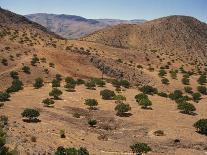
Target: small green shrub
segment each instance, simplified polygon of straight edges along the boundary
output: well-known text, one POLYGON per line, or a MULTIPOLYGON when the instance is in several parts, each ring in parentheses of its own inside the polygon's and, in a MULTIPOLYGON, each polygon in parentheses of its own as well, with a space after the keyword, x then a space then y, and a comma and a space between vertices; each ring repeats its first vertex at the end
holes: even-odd
POLYGON ((201 94, 197 92, 198 93, 194 93, 193 92, 192 97, 195 102, 199 102, 200 99, 201 101, 201 94))
POLYGON ((196 123, 195 122, 193 126, 196 128, 199 133, 207 135, 207 119, 202 119, 198 120, 196 123))
POLYGON ((14 79, 19 79, 18 72, 15 71, 11 71, 10 74, 10 76, 14 79))
POLYGON ((199 79, 196 81, 201 85, 205 85, 203 84, 207 83, 206 75, 200 75, 199 79))
POLYGON ((60 95, 62 95, 62 91, 56 88, 53 88, 51 92, 50 91, 49 96, 53 96, 55 100, 56 100, 60 99, 60 95))
POLYGON ((28 118, 28 119, 30 122, 36 120, 39 116, 40 114, 38 110, 32 109, 26 108, 28 109, 26 109, 21 113, 22 117, 24 117, 28 118))
POLYGON ((178 109, 182 112, 180 113, 189 114, 190 115, 194 113, 195 110, 196 112, 196 109, 194 105, 190 103, 186 102, 183 102, 178 104, 178 109))
POLYGON ((197 88, 198 92, 199 92, 204 95, 206 95, 207 93, 207 88, 204 86, 198 86, 197 88))
POLYGON ((56 79, 53 79, 52 81, 52 85, 53 89, 55 87, 60 87, 60 81, 56 79))
POLYGON ((183 79, 182 77, 182 83, 185 85, 189 85, 190 84, 190 80, 189 79, 184 77, 183 79))
POLYGON ((139 154, 146 153, 152 151, 152 150, 147 144, 143 143, 137 143, 130 146, 130 147, 133 152, 134 153, 139 154))
POLYGON ((20 79, 15 79, 12 81, 12 85, 8 88, 6 92, 8 93, 17 92, 18 92, 18 91, 23 89, 23 85, 22 81, 18 80, 20 79))
POLYGON ((102 97, 102 99, 107 100, 112 100, 115 95, 114 91, 108 90, 110 89, 104 89, 106 90, 102 90, 100 93, 100 94, 102 97))
POLYGON ((65 87, 67 91, 72 92, 76 91, 75 90, 75 88, 76 84, 72 83, 65 83, 67 84, 63 87, 65 87))
POLYGON ((29 66, 23 66, 22 69, 24 73, 29 74, 31 73, 30 68, 29 66))
POLYGON ((95 99, 86 99, 85 101, 85 105, 89 106, 91 110, 92 108, 92 110, 98 105, 98 101, 95 99))
POLYGON ((161 77, 164 77, 167 73, 164 69, 160 69, 159 74, 157 74, 161 77))
POLYGON ((77 79, 76 84, 78 85, 85 84, 85 81, 81 79, 77 79))
POLYGON ((2 102, 9 101, 10 95, 9 93, 5 92, 0 92, 0 102, 2 102))
POLYGON ((169 85, 169 80, 166 78, 164 78, 161 80, 162 84, 169 85))
POLYGON ((36 80, 35 78, 35 83, 32 85, 37 89, 38 89, 44 86, 44 83, 42 78, 37 78, 36 80))
POLYGON ((89 153, 87 149, 85 148, 80 147, 80 149, 72 148, 65 148, 61 146, 59 147, 58 147, 55 153, 55 155, 89 155, 89 153))
POLYGON ((52 99, 46 98, 48 99, 45 99, 41 102, 43 103, 45 107, 50 107, 55 103, 52 99))
POLYGON ((193 87, 187 86, 185 87, 184 88, 185 92, 191 94, 193 93, 192 88, 193 87))
POLYGON ((88 123, 91 127, 94 127, 97 123, 98 122, 94 119, 90 119, 89 118, 88 123))
POLYGON ((125 116, 126 113, 131 110, 131 108, 129 104, 120 103, 115 107, 115 111, 117 111, 117 115, 120 116, 125 116))
POLYGON ((164 92, 159 92, 158 95, 159 96, 167 98, 168 96, 168 94, 164 92))
POLYGON ((66 83, 75 84, 76 84, 76 81, 71 77, 66 77, 65 80, 66 83))
POLYGON ((91 90, 95 90, 96 85, 94 81, 89 81, 85 83, 86 88, 91 90))
POLYGON ((155 88, 151 86, 146 85, 142 87, 139 89, 139 90, 145 94, 152 95, 159 93, 158 92, 157 88, 155 88))

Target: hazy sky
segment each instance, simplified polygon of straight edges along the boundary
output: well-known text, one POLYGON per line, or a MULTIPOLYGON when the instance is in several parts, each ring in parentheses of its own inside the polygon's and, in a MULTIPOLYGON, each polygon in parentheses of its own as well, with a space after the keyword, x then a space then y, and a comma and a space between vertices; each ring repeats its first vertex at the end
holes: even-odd
POLYGON ((0 5, 1 7, 23 15, 27 14, 36 13, 47 13, 62 14, 79 15, 88 18, 106 18, 127 19, 146 19, 148 20, 160 17, 171 15, 186 15, 195 17, 207 23, 207 0, 0 0, 0 5))

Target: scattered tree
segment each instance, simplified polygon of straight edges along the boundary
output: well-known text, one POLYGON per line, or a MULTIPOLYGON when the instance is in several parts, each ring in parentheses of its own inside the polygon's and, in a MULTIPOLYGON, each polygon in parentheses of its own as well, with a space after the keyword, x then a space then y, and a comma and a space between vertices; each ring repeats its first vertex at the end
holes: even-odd
POLYGON ((22 69, 24 73, 29 74, 31 73, 30 68, 29 66, 23 66, 22 69))
POLYGON ((52 99, 46 98, 48 99, 45 99, 41 102, 43 103, 45 107, 50 107, 55 103, 52 99))
POLYGON ((190 103, 186 102, 183 102, 178 104, 178 108, 181 112, 182 113, 192 115, 190 114, 194 114, 194 112, 196 109, 194 105, 190 103))
POLYGON ((134 154, 135 153, 139 155, 144 154, 142 153, 147 153, 153 150, 146 144, 144 143, 137 143, 130 146, 130 147, 134 154))
POLYGON ((56 79, 53 79, 52 82, 52 87, 60 87, 60 81, 56 79))
POLYGON ((55 153, 55 155, 89 155, 89 153, 87 149, 82 147, 79 148, 81 149, 71 148, 65 148, 61 146, 59 147, 58 147, 55 153))
POLYGON ((164 78, 161 80, 162 84, 168 85, 169 84, 169 80, 166 78, 164 78))
POLYGON ((199 133, 207 135, 207 119, 200 119, 200 120, 196 122, 193 126, 196 128, 199 133))
POLYGON ((158 93, 158 92, 157 88, 155 88, 151 86, 146 85, 142 87, 141 86, 140 91, 143 92, 144 94, 153 95, 158 93))
POLYGON ((89 106, 90 108, 88 109, 94 110, 92 109, 96 109, 94 108, 98 105, 98 101, 95 99, 86 99, 85 101, 85 105, 89 106))
POLYGON ((26 117, 30 123, 31 122, 36 121, 40 114, 38 110, 32 109, 26 108, 28 109, 26 109, 21 113, 22 117, 26 117))
POLYGON ((10 76, 14 79, 19 79, 18 72, 15 71, 11 71, 10 74, 10 76))
POLYGON ((200 85, 203 85, 207 82, 206 75, 200 75, 199 79, 197 80, 200 85))
POLYGON ((18 92, 18 91, 23 89, 23 85, 22 81, 18 80, 20 79, 15 79, 12 81, 12 85, 8 88, 6 92, 8 93, 17 92, 18 92))
POLYGON ((185 87, 184 88, 185 92, 191 94, 193 93, 192 88, 193 87, 187 86, 185 87))
POLYGON ((35 83, 32 85, 37 89, 38 89, 44 86, 43 79, 41 78, 37 78, 36 80, 35 78, 35 83))
POLYGON ((89 81, 85 83, 86 88, 91 90, 95 90, 96 85, 94 81, 89 81))
POLYGON ((68 90, 66 91, 73 92, 75 91, 75 88, 76 84, 72 83, 66 83, 66 85, 64 87, 68 90))
POLYGON ((204 86, 198 86, 197 89, 201 94, 206 95, 207 93, 207 88, 204 86))
POLYGON ((198 93, 193 93, 192 95, 193 99, 195 102, 199 102, 200 99, 201 101, 201 94, 197 92, 198 93))
POLYGON ((106 90, 102 90, 100 93, 100 94, 102 97, 102 99, 107 100, 112 100, 115 95, 114 91, 108 90, 110 89, 104 89, 106 90))
POLYGON ((117 111, 117 115, 120 116, 125 116, 126 113, 131 110, 131 108, 129 104, 120 103, 115 107, 115 111, 117 111))
POLYGON ((9 100, 10 96, 10 94, 6 92, 0 92, 0 102, 4 102, 9 100))
POLYGON ((50 91, 49 96, 53 96, 55 100, 61 99, 59 97, 61 94, 62 96, 62 91, 56 88, 53 88, 51 92, 50 91))

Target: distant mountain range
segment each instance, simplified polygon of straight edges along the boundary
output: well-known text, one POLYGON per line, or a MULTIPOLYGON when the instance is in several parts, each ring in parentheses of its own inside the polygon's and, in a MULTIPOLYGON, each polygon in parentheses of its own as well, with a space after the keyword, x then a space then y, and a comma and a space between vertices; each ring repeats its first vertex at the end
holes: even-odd
POLYGON ((74 38, 78 38, 104 28, 120 24, 139 24, 144 22, 146 21, 141 19, 129 20, 109 19, 87 19, 79 16, 71 15, 67 15, 63 14, 59 15, 54 14, 36 13, 38 14, 34 14, 26 15, 25 17, 34 22, 38 23, 43 26, 47 28, 49 30, 65 38, 74 39, 74 38))

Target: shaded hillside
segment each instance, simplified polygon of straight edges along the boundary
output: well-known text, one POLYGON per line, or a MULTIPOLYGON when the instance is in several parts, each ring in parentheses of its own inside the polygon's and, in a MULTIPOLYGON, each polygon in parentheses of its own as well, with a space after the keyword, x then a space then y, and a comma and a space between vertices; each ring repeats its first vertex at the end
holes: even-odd
POLYGON ((141 23, 145 21, 143 20, 135 20, 129 21, 125 20, 105 19, 88 19, 78 16, 71 15, 67 15, 61 14, 63 15, 49 14, 40 13, 36 14, 33 14, 24 16, 26 17, 30 20, 40 24, 47 28, 49 30, 56 33, 63 37, 68 38, 78 38, 91 33, 93 32, 109 26, 116 25, 124 23, 130 23, 128 24, 135 23, 141 23))
POLYGON ((166 17, 147 22, 139 25, 120 25, 108 28, 101 30, 82 38, 82 40, 94 42, 99 43, 110 46, 122 48, 130 48, 143 50, 147 49, 148 50, 153 50, 160 53, 167 54, 174 56, 176 55, 187 62, 196 64, 201 63, 206 63, 207 49, 207 24, 201 22, 194 18, 185 16, 169 16, 171 17, 166 17))

